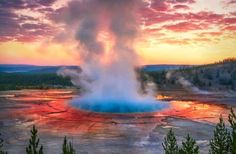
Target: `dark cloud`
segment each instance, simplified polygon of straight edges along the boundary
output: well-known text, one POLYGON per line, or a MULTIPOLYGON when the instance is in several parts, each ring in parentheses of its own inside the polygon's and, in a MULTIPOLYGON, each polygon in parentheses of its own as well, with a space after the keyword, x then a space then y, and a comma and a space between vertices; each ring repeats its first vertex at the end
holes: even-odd
POLYGON ((186 9, 190 8, 186 5, 194 3, 197 1, 193 0, 152 0, 151 3, 151 8, 156 10, 157 11, 170 11, 173 4, 174 6, 175 4, 174 8, 179 9, 186 9))
POLYGON ((53 12, 53 9, 49 7, 57 0, 0 0, 0 41, 8 41, 12 40, 25 41, 33 41, 39 38, 43 35, 47 36, 52 34, 54 27, 51 26, 46 24, 42 24, 38 19, 31 16, 17 14, 16 11, 20 11, 19 12, 23 9, 28 9, 32 11, 37 11, 43 13, 49 13, 53 12), (31 23, 36 23, 34 24, 29 24, 31 23))
POLYGON ((36 0, 37 3, 41 5, 48 6, 52 5, 53 3, 57 1, 58 0, 36 0))
POLYGON ((53 4, 56 0, 1 0, 0 2, 0 6, 1 8, 16 9, 32 8, 36 8, 42 6, 49 6, 53 4))
POLYGON ((230 0, 226 3, 229 4, 236 4, 236 0, 230 0))
POLYGON ((0 36, 2 39, 0 40, 8 40, 15 36, 19 31, 20 26, 19 25, 17 19, 17 15, 13 13, 9 10, 4 9, 0 9, 0 36))
POLYGON ((26 7, 25 2, 21 0, 1 0, 0 3, 0 7, 3 8, 14 9, 12 8, 17 9, 21 9, 26 7))
POLYGON ((152 0, 151 7, 151 8, 156 10, 157 11, 167 11, 171 8, 170 7, 169 3, 166 2, 166 0, 154 0, 153 2, 152 0))

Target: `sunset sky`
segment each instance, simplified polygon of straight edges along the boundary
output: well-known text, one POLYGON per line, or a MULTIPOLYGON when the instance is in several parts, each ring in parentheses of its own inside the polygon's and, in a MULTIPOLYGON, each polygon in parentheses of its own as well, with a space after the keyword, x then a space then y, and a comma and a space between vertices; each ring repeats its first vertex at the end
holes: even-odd
MULTIPOLYGON (((134 48, 140 56, 143 64, 203 64, 218 61, 230 57, 236 57, 236 0, 143 0, 137 12, 137 17, 139 25, 139 32, 136 38, 134 48)), ((78 45, 72 30, 68 31, 68 27, 63 23, 61 19, 65 20, 67 13, 74 14, 74 18, 81 15, 79 10, 74 9, 74 12, 68 12, 68 6, 73 7, 73 2, 78 0, 0 0, 0 64, 23 64, 46 65, 80 65, 80 50, 82 50, 78 45)), ((112 43, 110 36, 106 31, 102 31, 97 39, 101 40, 108 49, 112 43)))

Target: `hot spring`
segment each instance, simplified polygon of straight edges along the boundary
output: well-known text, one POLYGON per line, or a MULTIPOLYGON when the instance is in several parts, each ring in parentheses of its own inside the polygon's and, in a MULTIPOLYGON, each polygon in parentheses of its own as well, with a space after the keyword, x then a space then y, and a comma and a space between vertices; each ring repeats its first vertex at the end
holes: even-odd
POLYGON ((81 97, 83 98, 77 98, 71 101, 72 105, 82 110, 91 111, 91 112, 106 113, 123 114, 134 113, 153 112, 159 111, 167 107, 168 107, 168 103, 165 102, 152 99, 143 99, 145 98, 135 99, 126 100, 116 99, 105 99, 107 98, 99 99, 93 99, 85 98, 81 97))

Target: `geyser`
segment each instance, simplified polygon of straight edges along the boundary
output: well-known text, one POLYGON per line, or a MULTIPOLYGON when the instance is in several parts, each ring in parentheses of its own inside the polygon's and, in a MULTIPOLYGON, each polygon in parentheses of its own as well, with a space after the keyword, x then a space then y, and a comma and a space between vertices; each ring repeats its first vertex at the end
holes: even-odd
POLYGON ((137 112, 152 112, 163 108, 166 105, 157 102, 154 97, 149 94, 146 95, 140 94, 140 84, 137 79, 135 69, 138 65, 138 57, 133 47, 134 43, 139 31, 139 23, 137 11, 141 2, 142 1, 137 0, 75 0, 69 3, 66 12, 67 15, 66 22, 69 32, 72 26, 76 27, 75 36, 79 46, 82 72, 78 73, 63 70, 65 71, 58 72, 63 75, 68 75, 72 77, 72 82, 77 85, 84 88, 85 92, 82 96, 77 98, 72 101, 73 105, 82 109, 98 112, 120 113, 137 112))

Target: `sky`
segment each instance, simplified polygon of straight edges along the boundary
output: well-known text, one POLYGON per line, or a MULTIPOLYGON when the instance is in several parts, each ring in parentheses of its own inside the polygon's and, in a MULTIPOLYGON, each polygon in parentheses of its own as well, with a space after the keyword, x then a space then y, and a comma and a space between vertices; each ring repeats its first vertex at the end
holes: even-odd
MULTIPOLYGON (((135 50, 139 56, 142 64, 205 64, 214 62, 231 57, 236 57, 236 0, 144 0, 140 3, 136 13, 138 32, 134 45, 135 50)), ((75 32, 77 25, 80 21, 75 23, 70 21, 80 20, 83 15, 79 9, 77 1, 83 0, 0 0, 0 64, 22 64, 45 65, 79 65, 81 56, 80 51, 82 49, 76 38, 75 32), (76 9, 67 9, 73 7, 76 9)), ((106 50, 109 50, 112 43, 112 35, 103 28, 96 39, 103 42, 106 50)), ((107 22, 104 18, 104 28, 107 22)))

